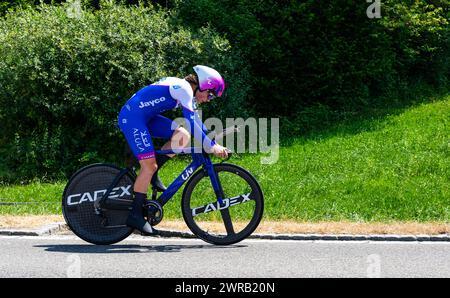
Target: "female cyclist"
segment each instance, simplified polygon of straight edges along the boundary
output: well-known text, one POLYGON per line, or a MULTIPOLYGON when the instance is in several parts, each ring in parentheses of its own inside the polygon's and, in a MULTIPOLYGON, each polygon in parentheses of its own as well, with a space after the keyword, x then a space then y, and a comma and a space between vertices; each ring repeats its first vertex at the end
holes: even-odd
POLYGON ((127 220, 127 225, 140 231, 145 235, 154 234, 155 231, 143 216, 143 206, 146 202, 148 186, 151 182, 160 191, 166 189, 157 176, 157 169, 174 155, 155 155, 151 137, 158 137, 170 140, 160 149, 165 150, 182 148, 189 144, 191 135, 197 137, 202 144, 204 149, 218 157, 227 158, 227 149, 216 143, 208 138, 206 129, 194 108, 195 104, 208 102, 215 97, 220 97, 224 91, 225 85, 223 78, 217 71, 207 66, 198 65, 193 68, 196 73, 188 76, 183 79, 172 77, 163 78, 159 81, 143 88, 134 94, 121 109, 118 119, 118 124, 135 156, 139 160, 140 170, 134 185, 134 198, 132 210, 127 220), (161 115, 161 113, 174 108, 181 108, 189 131, 179 126, 173 121, 161 115))

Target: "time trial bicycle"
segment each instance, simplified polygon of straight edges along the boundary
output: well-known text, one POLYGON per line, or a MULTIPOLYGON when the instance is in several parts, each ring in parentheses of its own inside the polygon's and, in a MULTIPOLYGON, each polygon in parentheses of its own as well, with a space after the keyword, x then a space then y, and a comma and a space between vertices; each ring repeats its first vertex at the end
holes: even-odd
MULTIPOLYGON (((208 154, 200 148, 194 147, 175 150, 158 150, 155 154, 191 154, 192 162, 169 186, 166 190, 160 193, 153 186, 151 199, 143 206, 146 219, 153 227, 162 221, 164 213, 164 206, 186 182, 181 201, 181 210, 185 223, 195 236, 207 242, 217 245, 227 245, 239 242, 252 234, 259 224, 263 215, 264 199, 262 190, 256 179, 245 168, 224 161, 214 164, 208 154)), ((133 228, 129 227, 125 224, 129 213, 132 208, 133 192, 133 187, 136 176, 135 170, 131 167, 121 168, 111 164, 97 163, 82 168, 72 175, 63 192, 62 209, 65 220, 71 230, 79 237, 88 242, 99 245, 107 245, 119 242, 126 238, 133 232, 133 228)), ((229 153, 228 160, 233 153, 229 153)))

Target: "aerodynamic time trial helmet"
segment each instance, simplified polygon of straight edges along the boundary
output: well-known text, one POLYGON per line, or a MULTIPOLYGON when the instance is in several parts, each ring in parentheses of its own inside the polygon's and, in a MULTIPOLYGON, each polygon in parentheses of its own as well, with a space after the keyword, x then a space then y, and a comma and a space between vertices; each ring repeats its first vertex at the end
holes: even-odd
POLYGON ((199 86, 198 87, 200 91, 209 90, 213 92, 215 96, 220 97, 225 89, 225 84, 224 80, 220 74, 214 69, 207 66, 198 65, 193 67, 194 70, 197 75, 198 79, 199 86))

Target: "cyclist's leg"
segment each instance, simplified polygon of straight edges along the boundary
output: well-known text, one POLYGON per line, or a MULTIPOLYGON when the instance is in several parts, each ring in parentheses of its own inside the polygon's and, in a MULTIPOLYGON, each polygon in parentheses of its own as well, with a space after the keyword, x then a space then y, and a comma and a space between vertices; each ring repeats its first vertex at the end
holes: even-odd
POLYGON ((162 148, 164 150, 181 148, 185 148, 190 142, 190 134, 186 129, 182 127, 178 127, 173 133, 173 134, 170 140, 166 143, 164 145, 162 148))
POLYGON ((144 120, 141 119, 137 114, 127 118, 122 112, 119 115, 119 125, 133 153, 138 160, 141 168, 134 186, 134 191, 147 194, 148 186, 153 175, 157 169, 157 165, 155 157, 154 149, 149 131, 144 120))
POLYGON ((127 225, 137 229, 144 233, 149 234, 153 234, 155 231, 147 221, 145 220, 143 212, 143 206, 147 201, 147 193, 148 187, 153 176, 156 171, 157 167, 156 161, 154 157, 150 158, 144 159, 139 160, 140 170, 139 174, 136 179, 134 186, 134 199, 132 209, 129 216, 127 220, 127 225))
MULTIPOLYGON (((157 137, 165 139, 171 139, 175 133, 179 130, 177 123, 165 117, 160 115, 155 115, 147 124, 151 135, 157 137)), ((158 170, 154 174, 151 181, 152 185, 159 191, 164 191, 167 189, 159 177, 158 170)), ((160 154, 156 156, 156 161, 159 169, 175 154, 167 155, 160 155, 160 154)), ((171 149, 169 140, 162 148, 162 150, 171 149)))
MULTIPOLYGON (((184 128, 179 126, 176 122, 165 117, 160 115, 157 115, 150 120, 148 124, 149 130, 152 136, 163 138, 169 140, 160 148, 163 150, 168 150, 173 149, 182 148, 186 147, 189 143, 190 139, 190 135, 188 131, 184 128)), ((174 157, 173 153, 172 155, 167 155, 170 157, 174 157)))
POLYGON ((140 171, 136 179, 134 186, 134 191, 137 192, 147 194, 148 190, 148 187, 152 178, 152 177, 157 170, 158 167, 157 164, 155 157, 151 158, 139 160, 140 167, 140 171))
POLYGON ((140 172, 136 179, 134 186, 134 198, 132 210, 127 220, 127 225, 136 228, 142 232, 152 234, 154 231, 144 218, 143 214, 142 207, 146 202, 148 186, 154 173, 157 171, 157 165, 154 150, 149 131, 144 120, 138 115, 130 115, 125 111, 123 109, 119 115, 119 125, 135 157, 139 160, 140 168, 140 172))

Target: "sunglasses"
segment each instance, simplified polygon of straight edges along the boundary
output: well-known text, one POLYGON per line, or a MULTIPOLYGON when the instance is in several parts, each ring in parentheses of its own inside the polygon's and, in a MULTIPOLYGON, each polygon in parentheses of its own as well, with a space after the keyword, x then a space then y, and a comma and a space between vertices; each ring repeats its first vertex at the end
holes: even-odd
POLYGON ((216 98, 216 97, 215 93, 211 90, 208 90, 208 100, 212 100, 216 98))
POLYGON ((215 94, 215 91, 211 89, 203 90, 201 90, 201 89, 197 87, 196 91, 195 90, 194 95, 195 93, 197 90, 201 92, 207 91, 208 93, 208 97, 207 95, 208 100, 211 100, 217 97, 215 94))

